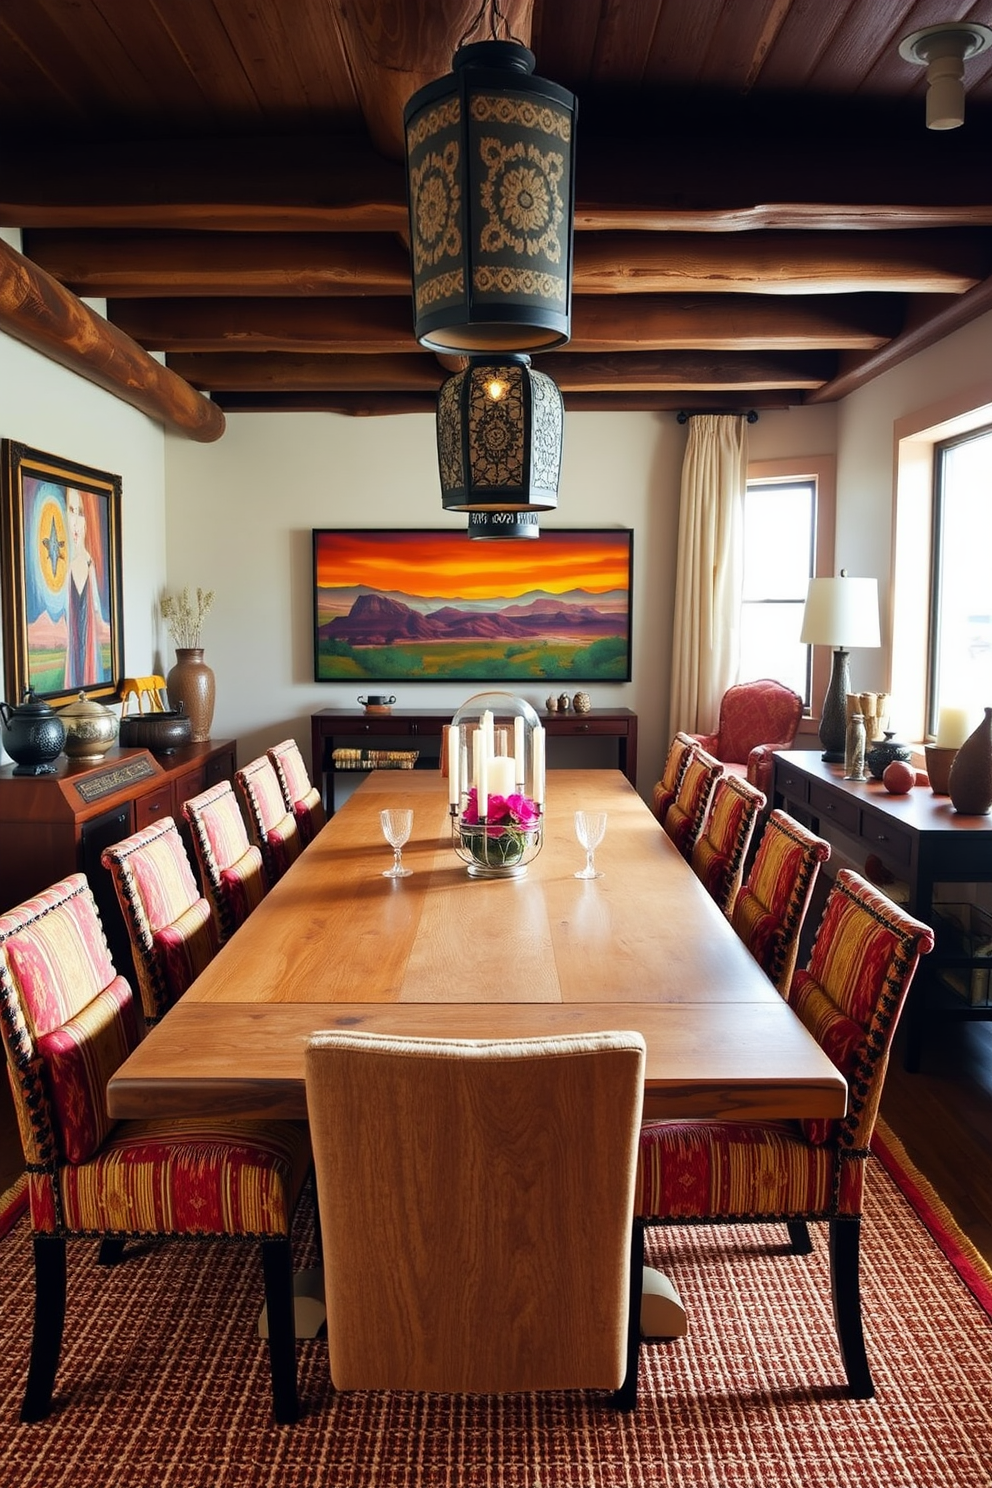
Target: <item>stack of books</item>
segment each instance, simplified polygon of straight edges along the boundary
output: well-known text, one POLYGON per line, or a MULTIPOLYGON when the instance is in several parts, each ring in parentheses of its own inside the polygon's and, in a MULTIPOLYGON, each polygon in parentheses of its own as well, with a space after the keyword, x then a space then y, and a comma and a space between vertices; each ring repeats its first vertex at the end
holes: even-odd
POLYGON ((413 769, 419 756, 419 751, 375 750, 352 748, 335 748, 332 753, 334 768, 340 770, 413 769))

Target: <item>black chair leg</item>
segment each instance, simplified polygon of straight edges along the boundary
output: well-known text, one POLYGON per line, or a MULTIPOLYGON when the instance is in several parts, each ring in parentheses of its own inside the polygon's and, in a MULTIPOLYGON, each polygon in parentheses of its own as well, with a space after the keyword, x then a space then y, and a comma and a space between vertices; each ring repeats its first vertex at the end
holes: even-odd
POLYGON ((117 1237, 105 1237, 100 1244, 97 1263, 101 1266, 115 1266, 124 1260, 126 1240, 117 1237))
POLYGON ((804 1220, 787 1221, 787 1227, 791 1248, 794 1254, 803 1255, 812 1253, 813 1247, 808 1225, 804 1220))
POLYGON ((875 1394, 864 1342, 859 1283, 860 1218, 832 1219, 829 1225, 829 1250, 833 1307, 836 1331, 851 1397, 855 1399, 869 1399, 875 1394))
POLYGON ((272 1383, 274 1415, 277 1424, 291 1424, 297 1421, 299 1414, 297 1383, 295 1319, 291 1241, 279 1239, 262 1242, 261 1247, 268 1326, 268 1342, 272 1383))
POLYGON ((644 1251, 644 1222, 635 1216, 632 1226, 630 1266, 630 1294, 628 1320, 626 1371, 623 1382, 612 1396, 612 1402, 616 1409, 623 1411, 636 1410, 637 1398, 639 1354, 641 1330, 640 1323, 643 1277, 644 1251))
POLYGON ((66 1241, 61 1238, 36 1234, 33 1238, 35 1278, 35 1307, 32 1346, 27 1384, 21 1410, 21 1422, 34 1422, 44 1419, 49 1413, 63 1335, 66 1301, 66 1241))

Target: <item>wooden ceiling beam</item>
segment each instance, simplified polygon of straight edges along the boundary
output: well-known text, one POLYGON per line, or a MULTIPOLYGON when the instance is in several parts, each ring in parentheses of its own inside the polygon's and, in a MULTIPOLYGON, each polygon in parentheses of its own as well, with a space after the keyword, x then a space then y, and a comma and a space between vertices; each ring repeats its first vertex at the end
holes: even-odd
MULTIPOLYGON (((807 297, 641 295, 637 296, 584 296, 574 298, 569 353, 652 350, 871 350, 879 347, 903 329, 905 297, 872 295, 807 297)), ((266 351, 302 351, 369 354, 417 351, 409 302, 398 298, 270 299, 234 298, 109 300, 107 317, 148 350, 169 352, 266 351)))
MULTIPOLYGON (((777 232, 729 235, 656 233, 588 234, 575 241, 573 291, 576 296, 659 293, 720 294, 740 293, 777 294, 875 292, 964 293, 992 271, 992 237, 984 232, 963 229, 949 234, 931 232, 869 233, 777 232)), ((90 296, 155 298, 173 295, 411 295, 408 253, 396 241, 381 235, 335 235, 86 233, 39 230, 25 234, 24 247, 32 259, 76 293, 90 296)))
POLYGON ((226 391, 216 394, 215 401, 226 413, 295 412, 326 412, 358 417, 385 416, 414 413, 435 415, 436 411, 436 395, 432 393, 394 393, 388 392, 366 393, 325 392, 314 390, 302 392, 250 392, 226 391))
MULTIPOLYGON (((682 389, 687 390, 808 389, 820 386, 836 373, 836 356, 830 353, 800 353, 773 355, 723 353, 719 355, 678 352, 661 355, 634 353, 595 356, 586 354, 548 353, 534 362, 566 392, 682 389)), ((406 393, 436 391, 447 374, 431 354, 371 356, 233 352, 229 353, 182 353, 169 356, 167 365, 193 386, 214 392, 308 392, 317 391, 406 393)))
MULTIPOLYGON (((747 412, 789 408, 802 404, 805 395, 800 391, 749 391, 735 400, 732 407, 725 392, 710 393, 694 391, 690 394, 665 391, 621 390, 605 392, 564 394, 565 412, 662 412, 675 413, 728 412, 742 414, 747 412)), ((216 394, 216 402, 228 413, 324 412, 355 417, 388 416, 413 413, 435 416, 436 397, 429 394, 311 392, 245 392, 229 391, 216 394)))
POLYGON ((0 330, 107 391, 168 428, 200 442, 212 442, 221 436, 225 427, 223 412, 170 370, 163 367, 138 344, 94 312, 43 270, 0 240, 0 330))

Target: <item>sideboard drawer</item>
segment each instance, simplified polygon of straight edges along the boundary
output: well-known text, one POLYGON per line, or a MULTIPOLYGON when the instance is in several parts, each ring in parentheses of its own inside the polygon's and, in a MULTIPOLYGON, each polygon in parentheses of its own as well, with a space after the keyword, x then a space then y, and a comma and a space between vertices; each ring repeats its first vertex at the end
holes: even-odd
POLYGON ((774 780, 775 790, 788 800, 798 803, 808 803, 810 783, 808 777, 786 765, 776 764, 774 780))
POLYGON ((167 782, 135 798, 134 805, 134 812, 136 828, 141 829, 161 820, 173 813, 173 804, 172 785, 167 782))
POLYGON ((548 734, 560 737, 591 735, 618 737, 621 732, 614 721, 591 718, 580 714, 563 717, 559 715, 547 715, 540 720, 545 726, 548 734))
POLYGON ((886 819, 871 812, 862 811, 860 833, 861 838, 866 845, 896 862, 906 864, 911 863, 913 842, 911 834, 901 830, 886 819))
POLYGON ((842 793, 813 781, 810 785, 810 794, 809 798, 811 809, 823 821, 832 821, 846 831, 856 835, 860 832, 860 808, 856 799, 845 797, 842 793))

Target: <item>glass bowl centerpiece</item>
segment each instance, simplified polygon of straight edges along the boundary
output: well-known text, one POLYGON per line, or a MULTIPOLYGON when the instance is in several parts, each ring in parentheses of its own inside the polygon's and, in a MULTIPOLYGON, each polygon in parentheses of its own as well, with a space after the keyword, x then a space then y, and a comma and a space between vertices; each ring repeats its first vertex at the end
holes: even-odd
POLYGON ((504 692, 488 692, 471 697, 455 714, 445 740, 453 846, 473 878, 520 877, 542 846, 545 773, 545 732, 534 709, 525 700, 504 692))

